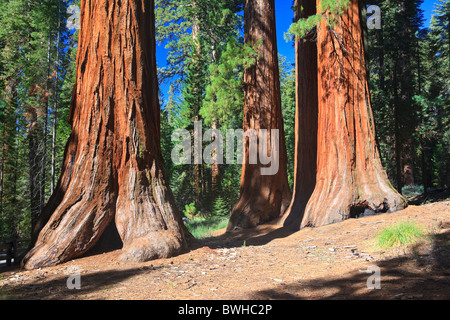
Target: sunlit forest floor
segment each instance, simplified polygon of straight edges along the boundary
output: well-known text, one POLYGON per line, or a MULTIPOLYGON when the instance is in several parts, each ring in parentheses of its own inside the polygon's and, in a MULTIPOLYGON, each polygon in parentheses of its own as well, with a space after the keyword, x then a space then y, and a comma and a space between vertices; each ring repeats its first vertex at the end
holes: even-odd
POLYGON ((146 299, 165 300, 192 299, 196 300, 271 299, 450 299, 450 200, 417 206, 411 206, 400 212, 349 220, 342 223, 315 229, 308 228, 294 233, 272 226, 266 226, 251 230, 230 234, 219 231, 212 237, 202 240, 197 248, 173 258, 138 264, 125 264, 118 262, 119 250, 75 260, 57 267, 31 271, 16 269, 0 269, 0 299, 70 299, 91 300, 146 299), (411 245, 382 249, 377 247, 374 240, 381 229, 402 221, 413 221, 424 228, 427 236, 411 245), (372 265, 381 268, 381 290, 369 290, 366 281, 371 275, 366 272, 372 265), (67 279, 75 270, 81 274, 81 290, 71 290, 67 289, 67 279))

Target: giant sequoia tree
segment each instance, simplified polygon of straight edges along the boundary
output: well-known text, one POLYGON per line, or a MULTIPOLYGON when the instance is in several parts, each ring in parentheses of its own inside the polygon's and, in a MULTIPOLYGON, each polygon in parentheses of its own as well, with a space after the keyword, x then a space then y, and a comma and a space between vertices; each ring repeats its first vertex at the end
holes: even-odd
MULTIPOLYGON (((348 8, 331 30, 326 19, 322 19, 317 34, 318 60, 318 133, 316 186, 305 210, 302 226, 320 226, 337 222, 360 215, 368 209, 374 212, 393 212, 405 208, 405 201, 391 185, 381 164, 376 139, 368 85, 359 1, 351 0, 348 8)), ((321 0, 316 0, 319 9, 321 0)))
MULTIPOLYGON (((301 40, 297 35, 296 44, 296 68, 295 72, 296 86, 295 143, 294 172, 294 179, 293 196, 291 204, 286 214, 286 220, 283 224, 297 227, 300 225, 303 212, 315 187, 316 177, 318 115, 317 60, 317 48, 314 38, 314 32, 312 31, 301 40)), ((316 14, 316 5, 314 0, 298 0, 295 4, 295 17, 296 21, 310 17, 316 14)))
POLYGON ((244 162, 242 170, 240 198, 233 208, 228 230, 232 230, 237 227, 250 228, 281 217, 285 212, 290 203, 291 193, 288 182, 286 164, 286 151, 282 116, 280 86, 275 16, 275 5, 274 0, 247 0, 244 8, 245 22, 245 43, 254 46, 259 46, 256 63, 244 71, 244 88, 245 92, 244 105, 244 120, 243 131, 247 132, 253 129, 258 135, 261 129, 269 130, 266 139, 260 139, 257 145, 266 144, 270 157, 279 159, 279 171, 273 175, 261 175, 261 168, 267 167, 260 162, 260 153, 256 164, 250 164, 250 156, 250 139, 246 139, 244 145, 244 162), (279 130, 279 149, 271 149, 271 140, 272 142, 271 129, 279 130))
POLYGON ((166 180, 160 146, 160 111, 158 99, 158 84, 156 75, 154 1, 146 0, 121 1, 117 0, 98 0, 94 2, 81 0, 81 26, 77 63, 77 75, 70 118, 72 133, 66 148, 64 165, 58 186, 41 216, 38 228, 43 228, 35 245, 22 262, 29 269, 58 264, 84 254, 97 242, 104 231, 111 223, 115 223, 123 243, 122 258, 126 260, 141 261, 170 256, 180 251, 186 244, 186 233, 166 180))
POLYGON ((295 195, 286 224, 297 222, 302 227, 312 226, 316 227, 343 221, 349 218, 361 216, 367 209, 373 212, 393 212, 404 208, 406 204, 398 192, 392 187, 382 166, 377 145, 368 85, 359 0, 353 0, 339 3, 317 0, 314 14, 314 1, 301 1, 304 8, 303 17, 310 16, 298 29, 305 29, 308 23, 318 23, 315 31, 317 49, 306 43, 297 43, 298 72, 315 72, 317 76, 317 88, 308 88, 308 74, 299 74, 297 91, 298 105, 298 114, 305 118, 297 118, 298 130, 297 157, 295 195), (317 164, 311 164, 311 157, 315 153, 317 157, 317 164), (317 173, 315 177, 308 174, 312 171, 317 173), (309 62, 316 57, 318 63, 309 62), (315 126, 308 121, 317 121, 315 126), (310 96, 317 94, 318 100, 310 96), (317 150, 313 147, 317 140, 317 150))

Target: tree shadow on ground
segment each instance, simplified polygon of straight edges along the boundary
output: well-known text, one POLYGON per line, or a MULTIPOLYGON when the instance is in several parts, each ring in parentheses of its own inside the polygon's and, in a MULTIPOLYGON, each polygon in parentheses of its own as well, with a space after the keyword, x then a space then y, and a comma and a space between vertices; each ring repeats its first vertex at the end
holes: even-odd
POLYGON ((448 189, 439 189, 431 191, 425 194, 418 195, 408 199, 408 204, 418 206, 430 203, 434 203, 444 201, 450 199, 450 188, 446 188, 448 189))
POLYGON ((434 236, 433 243, 425 247, 421 244, 413 247, 413 255, 401 257, 374 263, 381 271, 380 277, 381 289, 368 289, 368 279, 375 274, 365 270, 359 270, 349 273, 343 277, 334 277, 300 281, 296 283, 282 284, 275 287, 253 293, 252 298, 267 300, 271 299, 294 300, 304 299, 325 300, 385 300, 398 299, 407 300, 411 299, 418 300, 450 300, 450 231, 447 232, 434 236))
POLYGON ((286 238, 299 231, 300 230, 290 230, 289 228, 281 227, 275 224, 264 225, 250 229, 240 229, 236 231, 225 233, 220 235, 199 240, 200 243, 213 249, 224 248, 232 248, 239 247, 243 245, 254 246, 263 246, 277 239, 281 239, 286 238))
MULTIPOLYGON (((38 281, 28 282, 22 285, 14 285, 4 288, 0 288, 0 300, 14 300, 18 299, 23 300, 33 300, 37 299, 42 300, 48 299, 61 300, 77 300, 90 293, 106 290, 110 287, 115 286, 126 280, 135 276, 149 274, 165 267, 161 266, 159 267, 149 266, 143 266, 143 267, 126 270, 117 270, 103 271, 86 274, 81 273, 80 278, 80 289, 69 289, 68 285, 68 280, 71 274, 65 274, 47 281, 38 281)), ((69 280, 72 285, 76 282, 69 280)), ((77 275, 74 272, 72 276, 77 275)))

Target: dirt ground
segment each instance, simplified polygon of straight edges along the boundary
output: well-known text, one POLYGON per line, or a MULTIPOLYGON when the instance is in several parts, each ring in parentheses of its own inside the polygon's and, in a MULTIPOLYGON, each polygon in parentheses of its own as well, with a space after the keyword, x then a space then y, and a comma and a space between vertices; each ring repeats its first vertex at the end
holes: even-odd
POLYGON ((294 233, 272 226, 231 234, 220 232, 213 237, 202 241, 201 247, 173 258, 138 264, 125 264, 117 262, 119 251, 78 259, 56 267, 30 271, 15 269, 0 269, 0 299, 114 300, 279 300, 302 299, 312 300, 323 299, 387 299, 418 300, 427 299, 450 300, 450 201, 420 206, 412 206, 401 212, 350 220, 342 223, 315 229, 308 228, 294 233), (433 235, 413 246, 381 250, 375 248, 373 240, 379 230, 391 224, 408 219, 413 220, 427 229, 433 235), (372 265, 381 268, 381 290, 369 290, 366 281, 371 275, 366 272, 372 265), (80 273, 81 289, 68 290, 67 279, 76 273, 80 273))

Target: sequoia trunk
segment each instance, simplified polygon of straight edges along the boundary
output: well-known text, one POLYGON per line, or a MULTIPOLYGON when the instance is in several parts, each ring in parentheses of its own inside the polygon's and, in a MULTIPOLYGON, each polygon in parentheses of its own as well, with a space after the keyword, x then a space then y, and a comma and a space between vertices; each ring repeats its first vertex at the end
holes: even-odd
MULTIPOLYGON (((316 186, 305 210, 302 227, 312 226, 316 227, 342 221, 346 219, 360 216, 367 210, 374 213, 393 212, 405 208, 406 202, 391 185, 382 166, 377 146, 367 78, 365 57, 358 0, 352 0, 348 9, 341 18, 339 22, 331 31, 324 18, 317 35, 318 59, 318 156, 316 186)), ((317 0, 317 7, 321 1, 317 0)))
POLYGON ((280 87, 274 0, 247 0, 244 8, 245 20, 245 43, 259 46, 258 50, 259 56, 254 65, 244 71, 245 98, 244 103, 244 132, 248 132, 253 129, 258 137, 257 160, 254 164, 250 164, 250 157, 254 157, 250 149, 250 139, 244 140, 244 162, 242 170, 240 198, 233 209, 229 224, 228 232, 237 228, 250 228, 280 218, 285 212, 290 203, 291 195, 287 177, 286 152, 281 105, 280 87), (272 175, 261 175, 261 169, 270 166, 261 164, 261 156, 270 156, 278 161, 279 165, 278 171, 272 175), (272 143, 272 129, 279 130, 278 150, 272 143), (268 151, 266 155, 261 154, 259 146, 267 146, 268 151), (261 129, 268 130, 265 139, 261 138, 261 129))
POLYGON ((115 0, 98 0, 94 2, 82 0, 81 5, 81 27, 77 63, 77 78, 72 103, 70 119, 72 126, 72 134, 66 147, 64 164, 58 185, 42 214, 37 229, 42 228, 35 246, 24 259, 23 265, 29 269, 54 265, 81 256, 93 247, 110 223, 115 223, 123 243, 122 260, 143 261, 173 255, 185 247, 187 234, 177 210, 165 176, 160 146, 160 112, 156 72, 154 12, 154 1, 144 0, 123 1, 115 0))
MULTIPOLYGON (((315 30, 314 30, 303 39, 296 38, 296 112, 295 121, 296 125, 295 130, 296 135, 295 150, 294 182, 293 197, 291 204, 286 214, 286 219, 283 225, 297 228, 300 226, 303 216, 304 210, 315 187, 316 179, 318 115, 317 62, 317 46, 315 40, 315 30)), ((296 19, 303 19, 316 14, 316 5, 315 0, 298 0, 295 5, 296 11, 296 19)))

